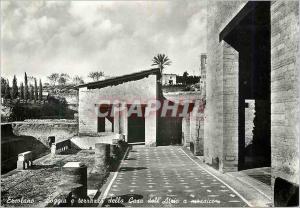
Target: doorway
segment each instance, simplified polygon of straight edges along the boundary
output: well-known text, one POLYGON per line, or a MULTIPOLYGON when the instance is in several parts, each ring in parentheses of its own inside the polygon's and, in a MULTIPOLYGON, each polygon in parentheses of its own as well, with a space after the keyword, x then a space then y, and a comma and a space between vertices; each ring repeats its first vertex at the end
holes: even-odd
POLYGON ((97 123, 97 131, 98 133, 103 132, 113 132, 114 130, 114 117, 111 116, 112 109, 112 105, 104 105, 100 107, 99 110, 101 113, 107 115, 105 116, 98 116, 97 123))
POLYGON ((261 2, 255 1, 247 3, 245 7, 241 10, 220 34, 220 39, 226 42, 238 52, 238 170, 240 170, 270 166, 271 162, 271 105, 270 101, 271 97, 271 84, 270 80, 271 64, 271 47, 270 43, 271 37, 270 31, 271 27, 270 22, 270 2, 261 2))
POLYGON ((160 146, 169 145, 178 145, 182 143, 181 141, 182 139, 182 117, 160 117, 158 121, 158 127, 159 125, 158 134, 158 138, 157 145, 162 145, 160 146))
POLYGON ((145 108, 143 107, 141 107, 142 111, 142 116, 137 113, 133 113, 129 116, 128 117, 128 143, 139 144, 145 143, 145 118, 144 114, 145 108))

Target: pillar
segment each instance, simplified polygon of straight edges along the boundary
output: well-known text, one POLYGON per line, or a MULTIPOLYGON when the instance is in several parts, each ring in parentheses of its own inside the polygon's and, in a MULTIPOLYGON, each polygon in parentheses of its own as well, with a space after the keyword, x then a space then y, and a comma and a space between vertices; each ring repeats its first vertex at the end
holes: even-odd
POLYGON ((237 51, 231 46, 224 41, 223 44, 223 141, 221 141, 222 153, 220 160, 219 169, 223 172, 233 171, 237 171, 238 163, 238 142, 239 144, 238 127, 239 123, 238 119, 239 115, 239 77, 239 55, 237 51))
POLYGON ((183 132, 184 138, 183 145, 187 147, 188 146, 190 146, 190 114, 187 115, 187 116, 183 118, 183 132))
MULTIPOLYGON (((72 193, 71 194, 73 199, 76 199, 83 198, 87 197, 87 166, 84 164, 80 162, 67 162, 62 168, 62 176, 61 181, 62 179, 61 188, 61 192, 66 194, 64 195, 66 196, 70 195, 66 193, 72 193)), ((67 201, 69 200, 68 198, 67 201)))
MULTIPOLYGON (((149 115, 145 117, 145 145, 150 146, 156 146, 156 142, 157 128, 157 114, 155 113, 150 113, 149 115)), ((146 107, 145 112, 150 111, 149 107, 146 107)))
POLYGON ((108 144, 100 143, 96 143, 95 146, 95 172, 102 173, 104 173, 104 175, 109 172, 109 168, 110 150, 110 145, 108 144))
POLYGON ((119 107, 120 109, 120 104, 117 104, 113 106, 114 123, 114 132, 116 133, 120 133, 120 114, 119 107))
POLYGON ((52 143, 51 146, 51 154, 52 156, 56 154, 57 150, 56 152, 56 143, 52 143))
POLYGON ((127 141, 128 143, 128 136, 127 138, 128 132, 128 111, 126 103, 121 103, 120 108, 121 106, 120 117, 120 133, 124 135, 126 143, 127 141))

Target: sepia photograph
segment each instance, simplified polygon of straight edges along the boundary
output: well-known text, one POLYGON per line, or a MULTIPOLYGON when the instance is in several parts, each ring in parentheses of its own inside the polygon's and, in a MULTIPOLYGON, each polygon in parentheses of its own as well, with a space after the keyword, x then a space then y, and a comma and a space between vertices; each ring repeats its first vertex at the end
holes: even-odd
POLYGON ((299 0, 248 1, 244 0, 26 0, 1 0, 1 60, 1 207, 299 207, 299 137, 300 133, 299 0))

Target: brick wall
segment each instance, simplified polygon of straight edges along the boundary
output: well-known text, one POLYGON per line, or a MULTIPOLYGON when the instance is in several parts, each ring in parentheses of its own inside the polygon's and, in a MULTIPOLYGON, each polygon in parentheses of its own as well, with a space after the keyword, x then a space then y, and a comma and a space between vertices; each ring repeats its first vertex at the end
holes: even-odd
POLYGON ((299 184, 299 151, 298 153, 299 137, 300 132, 299 129, 299 108, 300 104, 299 99, 299 46, 299 1, 278 1, 272 2, 271 9, 271 83, 271 122, 272 174, 273 183, 276 177, 280 177, 291 182, 299 184))
POLYGON ((238 61, 238 52, 228 44, 225 42, 223 42, 223 96, 223 140, 221 144, 221 148, 222 154, 219 160, 220 164, 220 169, 223 171, 236 171, 238 166, 238 129, 238 92, 238 74, 239 70, 238 61))
MULTIPOLYGON (((213 161, 220 161, 222 172, 224 167, 223 160, 227 156, 229 168, 236 168, 235 166, 237 162, 236 153, 237 155, 237 143, 233 145, 229 145, 234 143, 237 138, 237 130, 230 127, 230 123, 226 124, 229 126, 223 126, 227 119, 233 119, 232 122, 237 122, 235 117, 231 117, 235 114, 231 113, 226 115, 223 114, 228 111, 224 109, 224 105, 229 107, 233 104, 235 111, 238 107, 232 102, 223 98, 226 93, 234 93, 234 89, 230 88, 231 92, 224 91, 224 85, 231 84, 235 84, 235 82, 231 83, 229 76, 227 83, 223 73, 224 62, 223 61, 224 53, 226 57, 228 53, 226 51, 230 50, 229 45, 225 45, 224 41, 219 42, 219 34, 223 29, 239 11, 244 6, 247 1, 208 1, 208 10, 209 11, 207 18, 207 30, 208 34, 207 39, 207 56, 206 83, 206 105, 205 112, 204 135, 204 150, 205 162, 209 164, 213 164, 213 161), (232 151, 235 155, 230 155, 226 153, 232 151), (228 136, 224 139, 224 134, 228 136), (225 148, 224 144, 228 144, 226 148, 225 148)), ((236 61, 231 61, 232 65, 236 61)), ((220 164, 216 164, 218 168, 220 164)), ((237 56, 237 54, 233 55, 233 56, 237 56)), ((236 96, 232 96, 236 99, 236 96)))
MULTIPOLYGON (((299 62, 297 55, 299 56, 299 48, 298 44, 299 36, 299 1, 275 1, 271 3, 271 124, 272 172, 273 182, 276 177, 280 177, 291 182, 299 184, 298 174, 299 172, 298 144, 299 136, 299 108, 300 104, 299 99, 299 62)), ((207 83, 207 103, 205 111, 204 151, 205 157, 205 161, 210 164, 218 158, 222 169, 222 159, 224 159, 226 148, 222 145, 230 144, 224 140, 232 141, 236 138, 233 133, 237 130, 229 128, 230 134, 226 132, 229 126, 226 122, 228 119, 235 120, 234 114, 226 115, 229 109, 226 109, 227 90, 224 74, 224 51, 227 47, 224 41, 219 42, 219 35, 222 30, 228 23, 241 9, 245 5, 246 1, 231 1, 227 2, 213 1, 208 1, 209 8, 207 29, 208 33, 207 83)), ((237 150, 237 146, 227 145, 227 147, 233 148, 233 151, 237 150)))

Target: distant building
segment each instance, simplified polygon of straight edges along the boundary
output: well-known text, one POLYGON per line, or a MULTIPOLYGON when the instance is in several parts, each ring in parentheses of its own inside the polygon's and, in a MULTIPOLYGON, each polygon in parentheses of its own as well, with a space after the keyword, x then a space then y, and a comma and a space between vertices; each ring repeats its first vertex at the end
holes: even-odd
POLYGON ((162 79, 162 85, 176 85, 176 76, 178 75, 174 74, 163 74, 162 79))

